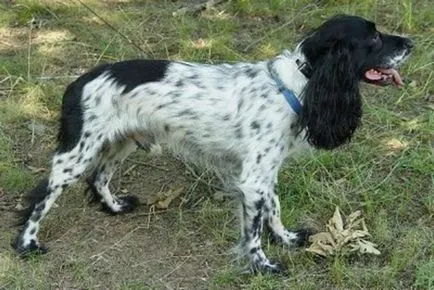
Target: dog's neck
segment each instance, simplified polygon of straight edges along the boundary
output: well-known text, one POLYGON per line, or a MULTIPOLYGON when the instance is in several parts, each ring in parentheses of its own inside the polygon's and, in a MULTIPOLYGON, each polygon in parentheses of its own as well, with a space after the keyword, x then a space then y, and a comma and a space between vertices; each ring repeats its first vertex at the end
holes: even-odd
POLYGON ((297 96, 300 96, 309 78, 311 72, 310 67, 306 62, 305 57, 297 48, 293 53, 288 50, 284 51, 274 59, 272 61, 272 67, 285 86, 290 90, 297 96))

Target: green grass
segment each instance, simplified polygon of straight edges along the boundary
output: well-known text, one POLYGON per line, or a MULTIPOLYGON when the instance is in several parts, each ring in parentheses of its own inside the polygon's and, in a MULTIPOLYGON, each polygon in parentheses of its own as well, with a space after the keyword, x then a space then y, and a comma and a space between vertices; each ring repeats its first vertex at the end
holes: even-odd
MULTIPOLYGON (((128 41, 76 1, 18 0, 0 10, 0 207, 0 219, 7 221, 0 228, 0 289, 95 288, 130 289, 161 289, 183 287, 194 289, 434 289, 434 163, 433 152, 434 128, 434 71, 434 10, 430 0, 359 0, 294 1, 290 0, 237 0, 227 1, 198 15, 173 16, 181 1, 82 1, 130 40, 128 41), (180 167, 171 161, 163 161, 150 169, 145 166, 131 170, 128 175, 116 179, 117 187, 141 191, 158 190, 164 182, 181 183, 192 190, 186 197, 196 202, 171 209, 165 214, 112 218, 99 213, 86 204, 78 186, 58 202, 60 210, 54 209, 42 227, 41 240, 51 241, 52 253, 26 261, 19 260, 9 248, 14 235, 12 212, 21 197, 43 175, 32 173, 28 166, 48 166, 50 153, 55 147, 58 111, 65 86, 84 71, 102 62, 141 57, 179 59, 213 63, 224 61, 256 60, 271 57, 286 48, 293 48, 306 32, 336 13, 357 14, 374 20, 382 30, 410 35, 417 42, 414 53, 401 73, 413 81, 403 89, 363 87, 364 103, 363 125, 354 137, 353 142, 336 151, 302 155, 286 164, 278 176, 284 224, 293 228, 308 226, 321 231, 337 204, 345 213, 361 209, 373 239, 383 254, 377 256, 359 256, 318 259, 301 250, 291 251, 265 242, 264 248, 272 259, 283 261, 289 268, 289 276, 245 276, 238 273, 226 251, 235 244, 238 235, 230 204, 214 201, 207 186, 196 186, 180 167), (28 122, 46 125, 45 134, 37 135, 29 129, 28 122), (159 169, 167 166, 175 176, 159 169)), ((143 207, 140 214, 148 213, 148 209, 143 207)), ((125 170, 133 165, 127 162, 125 170)))

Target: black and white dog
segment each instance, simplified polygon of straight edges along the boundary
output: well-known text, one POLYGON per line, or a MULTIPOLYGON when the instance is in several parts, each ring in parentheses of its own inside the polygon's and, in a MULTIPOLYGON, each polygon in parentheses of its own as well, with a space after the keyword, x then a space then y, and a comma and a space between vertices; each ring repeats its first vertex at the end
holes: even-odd
POLYGON ((13 247, 21 254, 46 251, 37 238, 40 223, 57 199, 68 186, 82 177, 86 169, 93 168, 93 173, 88 180, 91 189, 108 211, 115 214, 130 211, 137 203, 137 198, 131 196, 117 197, 110 192, 109 183, 114 171, 125 158, 139 146, 147 150, 160 144, 187 162, 192 162, 213 169, 226 185, 228 190, 240 199, 241 240, 239 247, 241 254, 248 257, 253 271, 278 272, 283 270, 282 265, 269 261, 261 247, 261 234, 264 223, 279 241, 288 246, 300 245, 307 236, 307 231, 288 231, 280 220, 280 205, 276 189, 278 170, 287 156, 300 147, 332 149, 349 141, 359 124, 362 113, 359 82, 364 81, 379 85, 404 85, 396 68, 409 56, 413 43, 407 38, 378 32, 374 23, 359 17, 342 15, 330 19, 303 39, 293 52, 287 51, 273 59, 261 62, 211 65, 176 61, 152 60, 134 60, 102 65, 83 75, 69 85, 64 95, 59 136, 59 146, 52 160, 51 173, 29 195, 30 204, 23 220, 23 227, 13 247))

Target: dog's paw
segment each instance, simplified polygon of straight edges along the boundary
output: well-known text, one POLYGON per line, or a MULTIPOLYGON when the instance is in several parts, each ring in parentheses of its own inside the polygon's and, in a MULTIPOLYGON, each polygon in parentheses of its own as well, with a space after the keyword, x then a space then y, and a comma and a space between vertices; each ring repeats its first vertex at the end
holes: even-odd
POLYGON ((48 251, 47 247, 38 243, 37 241, 33 239, 26 246, 23 242, 21 237, 18 237, 12 245, 12 246, 18 254, 22 257, 28 257, 32 255, 41 255, 47 253, 48 251))
POLYGON ((313 233, 314 232, 310 229, 300 229, 294 232, 297 234, 297 238, 294 242, 294 246, 299 247, 305 246, 308 242, 309 238, 313 233))
POLYGON ((121 206, 121 212, 130 212, 134 210, 140 203, 138 197, 137 197, 133 195, 127 195, 129 196, 125 196, 118 198, 118 202, 121 206))
POLYGON ((289 247, 300 247, 306 245, 308 241, 309 237, 309 236, 313 234, 313 231, 309 229, 298 229, 300 230, 286 232, 283 236, 278 235, 272 232, 270 232, 269 239, 270 242, 274 244, 283 244, 289 247))
POLYGON ((103 202, 102 205, 102 210, 112 215, 115 215, 130 212, 134 210, 139 204, 139 200, 136 196, 132 195, 127 195, 129 196, 124 196, 116 198, 116 203, 113 208, 107 205, 107 204, 103 202))
POLYGON ((283 275, 287 274, 287 270, 285 266, 282 264, 278 262, 272 262, 268 261, 266 262, 253 264, 250 268, 250 272, 257 274, 261 273, 262 274, 263 274, 283 275))

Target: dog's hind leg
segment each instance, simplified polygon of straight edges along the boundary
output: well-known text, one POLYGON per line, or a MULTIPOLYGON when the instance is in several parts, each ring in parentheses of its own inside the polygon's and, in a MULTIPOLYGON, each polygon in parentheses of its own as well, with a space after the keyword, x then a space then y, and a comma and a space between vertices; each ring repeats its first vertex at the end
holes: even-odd
POLYGON ((30 204, 26 211, 23 212, 23 219, 22 221, 23 227, 13 246, 19 254, 25 254, 29 252, 43 253, 47 251, 39 242, 37 236, 39 229, 40 222, 46 215, 57 199, 67 187, 79 179, 87 168, 94 162, 102 147, 104 138, 99 138, 89 132, 84 132, 79 140, 71 150, 57 152, 53 158, 50 175, 48 179, 42 180, 39 185, 30 192, 28 198, 30 204))
POLYGON ((87 180, 88 186, 87 192, 88 191, 92 192, 91 200, 99 200, 102 204, 103 210, 111 214, 116 214, 131 211, 138 204, 138 200, 134 195, 119 197, 112 195, 109 188, 109 184, 113 174, 118 166, 128 157, 128 155, 135 151, 137 147, 136 143, 132 139, 127 139, 110 145, 108 149, 107 147, 103 152, 99 163, 95 170, 87 180))

